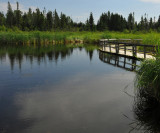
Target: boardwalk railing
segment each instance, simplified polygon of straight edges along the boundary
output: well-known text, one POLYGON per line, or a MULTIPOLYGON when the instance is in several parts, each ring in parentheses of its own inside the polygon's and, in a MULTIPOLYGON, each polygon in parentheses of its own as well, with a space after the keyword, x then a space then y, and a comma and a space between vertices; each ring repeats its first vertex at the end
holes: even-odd
POLYGON ((147 54, 147 58, 148 56, 149 54, 150 56, 155 54, 156 52, 156 47, 158 46, 150 45, 141 44, 141 41, 143 40, 139 39, 133 39, 135 40, 127 39, 101 39, 100 42, 101 49, 100 50, 104 52, 107 52, 117 54, 128 56, 136 57, 139 58, 143 58, 145 59, 147 54))

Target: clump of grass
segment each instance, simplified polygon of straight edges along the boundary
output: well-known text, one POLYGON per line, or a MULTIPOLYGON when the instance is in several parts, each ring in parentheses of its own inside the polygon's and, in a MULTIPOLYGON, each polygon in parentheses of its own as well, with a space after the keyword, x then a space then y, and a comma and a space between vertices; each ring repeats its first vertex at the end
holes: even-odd
POLYGON ((140 89, 142 88, 146 88, 150 89, 150 92, 154 93, 150 95, 156 95, 154 96, 160 99, 160 58, 155 59, 157 60, 150 59, 143 61, 139 67, 138 72, 137 70, 136 83, 136 87, 140 89))

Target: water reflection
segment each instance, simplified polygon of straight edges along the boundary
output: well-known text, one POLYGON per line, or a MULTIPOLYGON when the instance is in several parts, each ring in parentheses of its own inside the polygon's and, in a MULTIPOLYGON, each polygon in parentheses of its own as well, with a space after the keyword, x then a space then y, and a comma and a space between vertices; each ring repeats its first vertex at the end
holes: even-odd
POLYGON ((79 133, 83 132, 90 133, 96 133, 100 131, 101 133, 110 132, 117 132, 116 126, 120 132, 125 132, 129 131, 127 124, 129 121, 123 117, 123 113, 128 113, 128 107, 131 101, 127 97, 124 93, 118 93, 117 88, 123 89, 123 86, 120 87, 121 84, 125 84, 131 81, 130 74, 126 74, 123 80, 121 74, 113 74, 111 77, 113 78, 106 77, 106 75, 94 77, 94 74, 88 73, 87 78, 84 73, 82 73, 77 75, 73 76, 57 85, 48 85, 32 88, 33 91, 26 93, 18 93, 16 96, 15 102, 18 107, 21 107, 18 117, 22 120, 34 120, 34 123, 31 124, 28 129, 21 132, 34 133, 52 132, 59 133, 79 133), (116 82, 112 81, 112 79, 119 80, 116 82))
POLYGON ((96 133, 117 132, 128 133, 130 120, 126 119, 123 115, 124 114, 132 118, 133 116, 131 111, 132 99, 123 92, 125 87, 132 93, 133 89, 133 81, 135 74, 131 72, 106 64, 99 60, 99 54, 94 47, 75 47, 66 48, 66 46, 36 48, 29 46, 31 47, 26 47, 12 48, 14 47, 3 48, 2 61, 0 68, 0 79, 0 133, 53 133, 96 133), (12 70, 9 68, 11 64, 12 70))
POLYGON ((132 71, 136 70, 137 66, 137 65, 141 62, 133 58, 125 57, 121 56, 117 56, 112 54, 101 52, 99 52, 99 59, 105 63, 107 63, 115 66, 121 68, 131 71, 132 71))
POLYGON ((97 47, 96 45, 94 46, 90 46, 90 45, 83 47, 85 46, 71 45, 50 45, 44 46, 46 45, 38 46, 34 46, 30 45, 32 46, 1 46, 0 49, 0 59, 2 63, 2 60, 6 60, 6 58, 9 58, 10 65, 12 70, 14 69, 14 65, 17 64, 19 65, 19 69, 21 69, 23 61, 25 60, 29 60, 31 65, 33 62, 33 60, 37 62, 39 65, 42 63, 48 62, 48 60, 51 62, 55 61, 54 62, 58 63, 59 60, 64 60, 68 57, 72 55, 73 51, 73 49, 78 48, 79 48, 80 52, 82 49, 82 47, 85 48, 86 53, 89 55, 90 60, 92 60, 93 55, 93 51, 98 48, 97 47))

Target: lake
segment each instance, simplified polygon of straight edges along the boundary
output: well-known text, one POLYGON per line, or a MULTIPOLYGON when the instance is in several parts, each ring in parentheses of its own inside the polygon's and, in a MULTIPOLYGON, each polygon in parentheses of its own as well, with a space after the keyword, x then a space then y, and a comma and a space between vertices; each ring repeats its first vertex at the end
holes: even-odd
POLYGON ((21 46, 17 47, 11 46, 7 47, 3 46, 0 51, 0 103, 1 107, 0 112, 0 132, 3 133, 127 133, 132 129, 130 124, 133 122, 134 118, 133 106, 134 102, 134 88, 135 72, 132 71, 136 68, 129 64, 136 64, 135 60, 115 56, 101 53, 93 46, 84 47, 60 45, 60 46, 43 47, 41 46, 36 47, 34 46, 21 46))

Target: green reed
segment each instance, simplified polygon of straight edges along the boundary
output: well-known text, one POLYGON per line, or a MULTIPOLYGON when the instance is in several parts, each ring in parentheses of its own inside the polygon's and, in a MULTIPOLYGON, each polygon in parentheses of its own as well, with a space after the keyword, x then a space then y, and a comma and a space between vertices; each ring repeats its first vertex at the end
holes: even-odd
POLYGON ((160 43, 160 33, 154 32, 145 33, 141 32, 128 33, 124 32, 112 32, 108 31, 104 32, 85 32, 87 31, 79 32, 50 32, 46 31, 46 32, 37 31, 33 31, 27 32, 20 31, 12 32, 14 31, 6 32, 1 31, 0 34, 0 44, 6 43, 4 44, 49 44, 70 43, 74 43, 79 41, 83 41, 83 43, 98 43, 99 41, 99 39, 111 39, 109 38, 116 39, 140 39, 144 40, 141 42, 144 44, 149 44, 156 45, 160 43))

